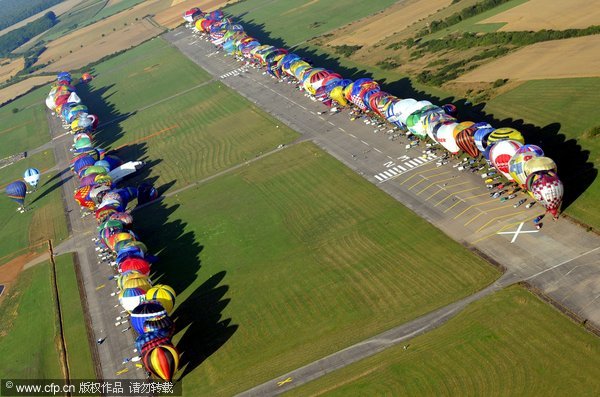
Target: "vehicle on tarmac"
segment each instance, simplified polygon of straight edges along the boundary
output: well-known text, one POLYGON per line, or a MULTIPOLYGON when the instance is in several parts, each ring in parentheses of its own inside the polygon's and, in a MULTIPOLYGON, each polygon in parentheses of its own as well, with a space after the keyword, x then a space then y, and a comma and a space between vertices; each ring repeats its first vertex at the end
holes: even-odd
POLYGON ((515 208, 519 207, 521 205, 527 201, 527 199, 522 199, 520 200, 512 206, 515 208))
POLYGON ((501 199, 500 197, 500 202, 504 202, 510 199, 508 198, 510 197, 502 197, 501 199))
POLYGON ((512 194, 508 195, 507 199, 512 199, 516 197, 516 194, 512 194))
POLYGON ((529 209, 530 208, 535 204, 535 201, 530 202, 532 203, 527 204, 525 208, 529 209))

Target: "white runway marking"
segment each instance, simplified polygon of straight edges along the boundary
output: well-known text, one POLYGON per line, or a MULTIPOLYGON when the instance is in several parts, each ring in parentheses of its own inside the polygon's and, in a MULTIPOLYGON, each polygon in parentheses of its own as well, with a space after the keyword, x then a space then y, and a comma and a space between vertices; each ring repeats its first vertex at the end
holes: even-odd
POLYGON ((575 260, 587 255, 600 249, 600 247, 596 247, 575 257, 562 262, 547 269, 546 269, 524 279, 524 281, 527 281, 538 276, 561 266, 575 260))
POLYGON ((522 231, 523 225, 524 227, 524 222, 521 222, 518 227, 516 231, 508 232, 499 232, 496 234, 514 234, 514 235, 511 241, 511 244, 515 242, 519 234, 528 233, 536 233, 540 231, 538 230, 528 230, 522 231))

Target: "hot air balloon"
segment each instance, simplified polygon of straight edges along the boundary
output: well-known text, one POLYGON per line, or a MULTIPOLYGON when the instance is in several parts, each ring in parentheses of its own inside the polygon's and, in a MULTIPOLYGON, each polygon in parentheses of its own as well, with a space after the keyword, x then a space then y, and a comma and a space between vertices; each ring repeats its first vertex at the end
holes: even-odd
POLYGON ((169 330, 158 330, 156 331, 143 333, 138 336, 135 341, 136 349, 142 354, 149 350, 153 349, 155 347, 160 345, 171 344, 171 338, 169 330))
POLYGON ((128 258, 122 262, 119 266, 119 272, 122 273, 127 271, 134 270, 146 275, 150 274, 150 266, 149 262, 143 259, 139 258, 128 258))
MULTIPOLYGON (((130 279, 141 278, 147 280, 148 276, 137 271, 129 271, 119 274, 116 278, 117 282, 117 286, 122 290, 125 289, 125 282, 130 279)), ((149 289, 145 290, 148 291, 149 289)))
POLYGON ((131 311, 131 324, 135 331, 139 334, 144 333, 143 329, 143 325, 145 321, 152 318, 159 317, 166 315, 165 309, 158 303, 154 301, 150 302, 146 301, 141 303, 135 308, 131 311))
POLYGON ((542 171, 550 171, 557 172, 557 167, 555 163, 551 158, 542 156, 532 158, 523 165, 525 175, 528 176, 534 173, 542 171))
POLYGON ((21 181, 15 181, 6 186, 5 191, 8 197, 12 199, 17 202, 21 206, 18 208, 22 209, 24 206, 24 200, 26 195, 27 189, 26 184, 21 181))
POLYGON ((150 301, 153 300, 158 301, 166 309, 167 313, 171 313, 174 307, 176 295, 174 289, 167 285, 159 284, 149 289, 146 294, 146 299, 150 301))
POLYGON ((530 175, 527 179, 527 185, 534 198, 556 219, 561 206, 564 192, 564 187, 561 181, 555 172, 549 171, 542 171, 530 175))
POLYGON ((489 156, 490 160, 496 169, 506 177, 509 181, 513 181, 513 177, 509 174, 509 164, 508 164, 511 159, 522 145, 520 142, 511 140, 502 140, 492 145, 490 151, 489 156))
POLYGON ((142 360, 147 370, 157 377, 166 381, 171 381, 178 368, 179 360, 179 354, 176 348, 172 345, 160 345, 146 352, 143 356, 142 360))
POLYGON ((91 74, 87 72, 86 72, 82 74, 81 81, 85 83, 89 83, 93 78, 91 74))
POLYGON ((460 148, 457 144, 453 134, 454 130, 458 123, 450 121, 445 123, 439 124, 439 128, 434 132, 436 139, 443 147, 451 153, 455 154, 459 152, 460 148))
POLYGON ((144 289, 137 287, 127 288, 121 291, 119 295, 119 302, 122 307, 129 312, 136 308, 140 303, 144 301, 145 297, 145 293, 144 289))
POLYGON ((124 289, 133 288, 139 288, 145 291, 147 291, 151 289, 152 288, 149 280, 148 277, 129 277, 124 280, 123 285, 124 289))
POLYGON ((34 168, 30 168, 26 170, 24 174, 24 178, 25 182, 35 188, 37 185, 40 179, 40 172, 38 169, 34 168))
POLYGON ((515 182, 516 181, 521 187, 525 187, 527 175, 525 172, 525 164, 532 159, 538 156, 537 152, 533 151, 524 151, 520 150, 524 147, 521 147, 516 153, 509 161, 509 173, 515 182))
POLYGON ((524 145, 524 139, 522 135, 518 130, 511 128, 498 128, 489 134, 487 140, 489 145, 504 140, 511 140, 516 141, 524 145))
POLYGON ((175 330, 174 328, 174 324, 171 318, 167 314, 159 317, 155 317, 151 319, 146 320, 143 325, 144 332, 151 332, 161 330, 166 330, 173 334, 175 330))
POLYGON ((474 140, 475 144, 480 152, 484 153, 488 146, 488 138, 490 134, 494 131, 494 128, 488 127, 490 128, 480 128, 475 132, 474 136, 474 140))

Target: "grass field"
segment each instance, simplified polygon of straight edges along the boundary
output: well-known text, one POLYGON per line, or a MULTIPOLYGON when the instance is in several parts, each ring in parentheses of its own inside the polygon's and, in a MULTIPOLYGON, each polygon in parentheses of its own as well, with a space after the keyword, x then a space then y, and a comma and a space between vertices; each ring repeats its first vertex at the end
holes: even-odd
POLYGON ((56 264, 57 282, 62 312, 66 347, 70 373, 71 378, 78 379, 95 379, 95 374, 92 359, 88 342, 87 333, 84 320, 83 309, 76 277, 72 253, 55 257, 56 264))
POLYGON ((110 148, 125 147, 117 152, 124 159, 146 158, 159 163, 153 166, 149 177, 158 178, 155 182, 159 185, 175 181, 175 186, 183 186, 236 164, 250 159, 283 143, 288 143, 299 135, 283 125, 276 127, 279 123, 246 100, 218 82, 213 82, 186 92, 189 88, 208 82, 208 75, 174 49, 158 39, 96 67, 98 78, 93 81, 92 91, 80 94, 89 107, 98 112, 101 120, 108 121, 115 119, 178 93, 186 93, 124 118, 119 122, 108 125, 98 135, 98 144, 110 148))
POLYGON ((177 328, 183 330, 175 338, 187 357, 210 357, 184 378, 184 388, 196 390, 199 395, 230 395, 418 316, 475 291, 490 283, 499 274, 496 270, 312 144, 302 143, 269 156, 238 171, 167 199, 165 203, 149 207, 134 213, 142 239, 159 253, 162 261, 153 267, 157 279, 174 287, 178 293, 177 328), (236 326, 240 326, 223 348, 211 347, 224 337, 222 333, 236 326))
MULTIPOLYGON (((0 371, 5 377, 20 378, 40 378, 44 379, 63 378, 58 353, 59 336, 58 331, 58 316, 55 306, 55 300, 52 288, 50 263, 46 261, 22 271, 17 281, 7 292, 0 305, 0 314, 4 320, 0 331, 0 352, 4 358, 0 364, 0 371)), ((91 379, 95 378, 87 337, 80 298, 71 255, 64 255, 56 258, 57 280, 62 311, 66 344, 71 378, 82 379, 91 379)))
MULTIPOLYGON (((524 119, 526 122, 533 123, 541 127, 554 123, 560 123, 560 133, 568 139, 575 139, 584 151, 589 151, 588 161, 594 163, 596 170, 600 162, 600 142, 597 137, 584 137, 585 131, 599 124, 595 114, 598 104, 597 93, 600 88, 600 78, 583 78, 579 79, 561 79, 529 81, 506 93, 498 96, 489 101, 485 110, 492 113, 498 118, 524 119)), ((566 213, 585 223, 600 229, 600 211, 598 211, 598 201, 600 197, 600 182, 597 177, 590 187, 567 209, 566 213)))
MULTIPOLYGON (((4 188, 9 183, 15 180, 23 178, 23 174, 25 170, 31 167, 39 169, 42 173, 55 165, 54 155, 52 150, 46 150, 46 151, 30 156, 11 165, 0 169, 0 188, 4 188)), ((44 182, 52 177, 55 173, 50 173, 41 176, 39 184, 43 184, 44 182)))
POLYGON ((42 145, 50 140, 47 124, 45 109, 44 100, 49 90, 49 86, 45 86, 35 90, 11 103, 0 108, 0 158, 33 149, 42 145), (18 109, 18 113, 13 113, 13 109, 18 109))
POLYGON ((381 10, 393 4, 395 0, 372 0, 368 1, 354 0, 347 0, 343 2, 332 0, 314 0, 309 2, 298 0, 247 0, 229 6, 224 9, 226 13, 240 19, 248 32, 253 33, 250 23, 257 26, 260 30, 270 33, 272 41, 281 40, 285 46, 292 46, 311 38, 381 10))
POLYGON ((600 389, 600 342, 598 338, 573 323, 564 316, 523 288, 515 286, 496 293, 473 304, 462 313, 438 329, 407 342, 409 349, 404 351, 401 345, 349 366, 290 392, 285 396, 364 396, 387 395, 418 396, 428 395, 445 396, 455 395, 472 396, 511 395, 548 396, 552 395, 595 396, 600 389))
POLYGON ((57 320, 54 308, 54 302, 51 287, 51 266, 46 262, 23 271, 20 275, 18 281, 3 299, 0 305, 0 315, 3 320, 0 329, 0 352, 3 358, 0 362, 0 372, 4 378, 21 378, 54 379, 63 377, 57 351, 58 342, 56 338, 57 320))

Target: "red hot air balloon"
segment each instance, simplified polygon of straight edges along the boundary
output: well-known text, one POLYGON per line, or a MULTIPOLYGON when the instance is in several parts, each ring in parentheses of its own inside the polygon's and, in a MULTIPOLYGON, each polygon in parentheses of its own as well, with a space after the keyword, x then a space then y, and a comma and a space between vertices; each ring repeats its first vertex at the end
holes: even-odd
POLYGON ((179 354, 176 348, 172 344, 158 345, 145 353, 142 360, 147 370, 157 377, 166 381, 171 381, 178 368, 179 360, 179 354))

